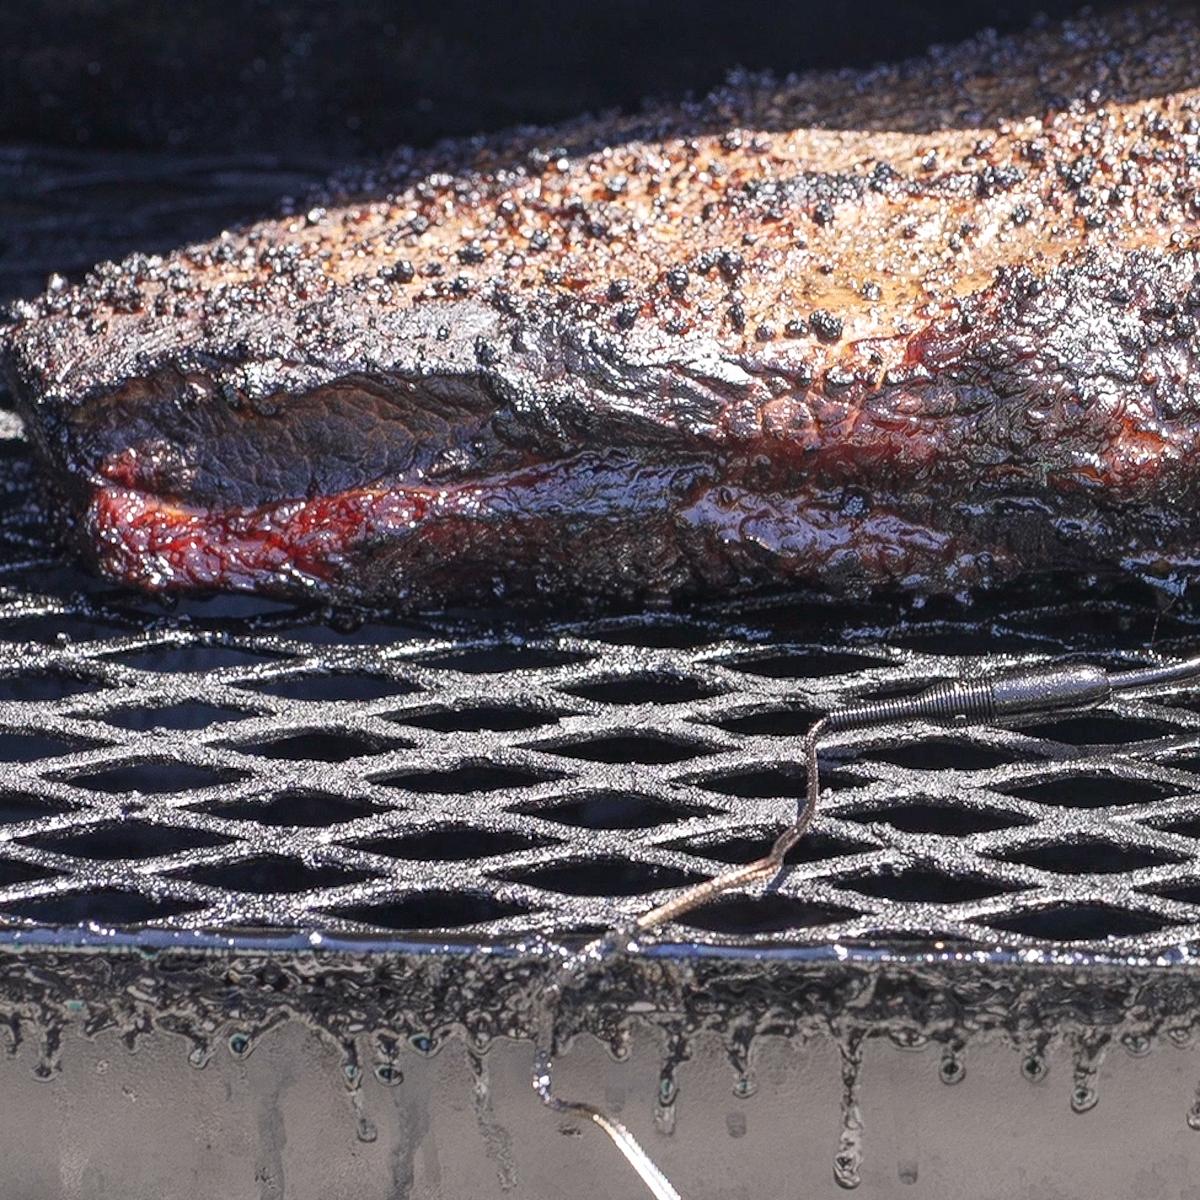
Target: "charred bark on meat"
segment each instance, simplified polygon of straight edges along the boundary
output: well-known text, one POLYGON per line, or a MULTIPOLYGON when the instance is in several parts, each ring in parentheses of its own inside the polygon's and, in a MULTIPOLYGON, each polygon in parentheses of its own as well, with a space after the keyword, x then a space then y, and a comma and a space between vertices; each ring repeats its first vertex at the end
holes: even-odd
POLYGON ((1196 558, 1198 253, 1200 25, 1181 11, 1154 9, 962 48, 856 79, 861 132, 832 136, 821 125, 822 79, 745 80, 705 102, 627 122, 577 124, 557 147, 538 134, 453 146, 333 184, 325 203, 162 258, 133 257, 14 310, 6 342, 8 375, 44 458, 76 507, 83 550, 113 578, 154 590, 230 588, 420 606, 485 599, 662 599, 796 581, 856 594, 878 587, 951 593, 1065 566, 1136 574, 1175 587, 1192 576, 1196 558), (925 134, 879 132, 898 105, 925 134), (1041 97, 1050 77, 1071 88, 1072 101, 1041 97))

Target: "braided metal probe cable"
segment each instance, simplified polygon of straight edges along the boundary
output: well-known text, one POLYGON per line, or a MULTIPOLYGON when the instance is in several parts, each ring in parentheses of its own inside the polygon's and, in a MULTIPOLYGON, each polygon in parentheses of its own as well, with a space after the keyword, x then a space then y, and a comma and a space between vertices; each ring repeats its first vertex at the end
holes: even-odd
POLYGON ((635 949, 633 928, 613 929, 563 958, 553 977, 543 988, 532 1082, 534 1090, 544 1105, 556 1113, 583 1118, 598 1126, 627 1161, 655 1200, 682 1200, 682 1197, 624 1124, 588 1102, 564 1099, 555 1095, 553 1088, 553 1067, 556 1048, 555 1033, 559 1004, 565 990, 583 983, 590 974, 623 949, 635 949))
POLYGON ((824 734, 924 720, 940 723, 980 724, 1016 714, 1092 707, 1109 699, 1117 688, 1158 682, 1165 674, 1171 681, 1200 672, 1200 659, 1186 664, 1112 676, 1102 668, 1084 664, 1068 664, 938 683, 914 695, 864 701, 831 711, 809 729, 804 742, 807 781, 805 801, 792 824, 780 834, 767 855, 745 866, 735 867, 693 887, 642 915, 634 925, 641 934, 674 920, 730 890, 758 882, 781 871, 787 854, 806 832, 815 815, 820 793, 818 746, 824 734))
POLYGON ((643 914, 631 926, 612 930, 564 958, 553 978, 544 989, 532 1086, 544 1104, 553 1111, 590 1120, 608 1136, 656 1200, 683 1200, 680 1194, 624 1124, 589 1103, 558 1098, 553 1092, 554 1031, 559 1002, 565 989, 580 984, 590 973, 622 950, 636 949, 636 937, 676 919, 732 889, 747 886, 777 874, 788 852, 799 841, 813 820, 819 796, 818 745, 832 718, 819 719, 807 732, 804 743, 807 774, 805 798, 792 824, 777 838, 768 854, 748 865, 734 868, 683 892, 679 896, 643 914))
POLYGON ((895 725, 922 720, 945 724, 984 724, 1007 717, 1068 709, 1083 710, 1108 701, 1115 692, 1182 682, 1200 676, 1200 657, 1167 666, 1157 666, 1112 674, 1100 667, 1087 664, 1062 664, 937 683, 914 695, 865 700, 833 711, 815 722, 803 741, 807 781, 805 801, 793 823, 781 833, 767 855, 749 864, 730 869, 687 890, 671 900, 643 914, 634 926, 640 934, 676 919, 732 889, 757 882, 781 870, 786 856, 807 830, 816 812, 820 793, 818 747, 823 735, 865 728, 895 725))
POLYGON ((812 824, 820 797, 818 745, 825 734, 922 720, 945 724, 983 724, 1008 716, 1091 708, 1110 700, 1115 692, 1181 683, 1200 678, 1199 657, 1177 663, 1110 674, 1105 669, 1085 664, 1066 664, 936 684, 915 695, 864 701, 832 711, 815 722, 805 736, 806 789, 802 805, 792 823, 778 837, 767 854, 749 864, 733 867, 642 914, 632 925, 613 929, 564 958, 544 990, 532 1085, 543 1103, 554 1111, 588 1119, 606 1134, 657 1200, 682 1200, 681 1195, 624 1125, 591 1104, 559 1098, 553 1092, 554 1033, 559 1003, 565 990, 577 986, 615 954, 638 949, 637 937, 674 921, 731 890, 746 887, 776 875, 783 868, 786 856, 812 824))
POLYGON ((756 883, 775 875, 782 869, 786 855, 804 835, 816 814, 820 790, 818 748, 822 736, 835 727, 836 712, 820 719, 807 731, 804 742, 804 754, 806 765, 806 793, 803 803, 794 820, 778 837, 767 854, 751 863, 728 870, 685 891, 675 898, 644 913, 635 923, 636 932, 644 933, 680 917, 733 889, 756 883))

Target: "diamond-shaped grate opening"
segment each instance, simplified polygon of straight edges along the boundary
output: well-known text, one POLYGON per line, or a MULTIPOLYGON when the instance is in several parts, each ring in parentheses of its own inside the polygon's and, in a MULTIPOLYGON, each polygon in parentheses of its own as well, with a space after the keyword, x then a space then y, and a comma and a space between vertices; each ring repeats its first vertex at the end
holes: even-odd
POLYGON ((1195 754, 1195 748, 1192 748, 1192 753, 1173 754, 1170 759, 1171 764, 1179 769, 1200 774, 1200 755, 1195 754))
POLYGON ((293 894, 363 882, 371 876, 368 872, 334 865, 310 865, 282 855, 261 855, 252 858, 195 867, 173 873, 178 878, 230 891, 261 894, 293 894))
POLYGON ((200 906, 194 903, 165 897, 159 898, 134 891, 101 888, 87 891, 53 893, 0 905, 0 911, 50 926, 69 926, 87 924, 121 926, 135 926, 176 918, 200 906))
POLYGON ((886 660, 863 655, 843 653, 822 648, 818 650, 808 650, 740 659, 728 664, 736 670, 754 675, 785 679, 807 679, 861 671, 870 667, 885 665, 886 660))
POLYGON ((802 798, 806 793, 806 777, 799 769, 786 770, 775 767, 727 774, 697 777, 696 783, 707 790, 728 796, 749 799, 773 797, 785 797, 802 798))
POLYGON ((617 858, 593 857, 586 860, 515 871, 508 874, 507 878, 546 890, 574 896, 635 896, 699 882, 703 877, 695 873, 664 866, 617 858))
POLYGON ((1174 818, 1157 818, 1153 823, 1155 827, 1174 833, 1180 834, 1187 837, 1200 839, 1200 812, 1188 811, 1174 818))
POLYGON ((102 861, 156 857, 193 849, 207 848, 228 843, 231 839, 207 830, 163 825, 134 820, 127 820, 119 823, 98 826, 75 832, 34 835, 21 839, 22 843, 59 854, 85 857, 102 861))
POLYGON ((708 748, 699 743, 681 739, 651 735, 632 734, 598 738, 566 744, 540 747, 561 756, 613 764, 662 764, 679 762, 711 753, 708 748))
POLYGON ((262 682, 242 683, 242 687, 263 694, 285 699, 329 702, 334 701, 372 701, 390 697, 410 694, 418 690, 417 686, 407 681, 374 674, 345 672, 315 673, 302 672, 262 682))
POLYGON ((15 860, 0 861, 0 887, 27 883, 52 877, 56 873, 45 867, 15 860))
POLYGON ((513 646, 499 645, 477 650, 440 655, 423 661, 425 666, 444 667, 455 671, 473 674, 505 674, 515 671, 534 670, 580 663, 587 657, 583 654, 549 647, 521 645, 513 646))
MULTIPOLYGON (((1138 649, 1148 644, 1160 633, 1165 636, 1171 620, 1149 606, 1135 609, 1125 604, 1095 604, 1081 607, 1048 605, 1039 613, 1031 614, 1027 624, 1030 630, 1054 638, 1067 639, 1081 635, 1101 641, 1111 648, 1138 649)), ((1187 625, 1171 633, 1186 632, 1187 625)), ((1062 583, 1070 585, 1065 578, 1062 583)))
POLYGON ((841 882, 847 887, 866 896, 900 902, 923 904, 954 904, 985 899, 1013 889, 1014 884, 954 874, 925 867, 910 867, 898 869, 887 867, 875 874, 846 877, 841 882))
POLYGON ((0 730, 0 762, 15 763, 27 763, 68 754, 86 748, 99 746, 103 743, 70 736, 61 736, 6 730, 0 730))
POLYGON ((379 806, 366 799, 303 789, 292 789, 262 797, 253 797, 203 806, 203 810, 216 816, 271 826, 324 828, 381 812, 379 806))
POLYGON ((568 694, 605 703, 633 705, 648 704, 672 704, 698 700, 718 694, 720 689, 693 677, 667 677, 648 675, 633 675, 562 689, 568 694))
POLYGON ((631 793, 601 792, 581 796, 558 803, 552 800, 546 804, 533 807, 527 811, 544 819, 568 825, 592 829, 645 829, 681 820, 689 816, 705 815, 714 811, 709 808, 690 807, 686 809, 649 797, 631 793))
POLYGON ((696 626, 687 620, 662 616, 647 615, 635 622, 623 622, 614 627, 598 626, 594 633, 595 642, 651 649, 689 650, 705 646, 712 640, 711 630, 696 626))
POLYGON ((769 894, 757 899, 737 898, 720 901, 704 909, 689 914, 682 923, 689 927, 710 932, 737 936, 748 932, 760 934, 781 934, 840 921, 854 915, 852 910, 826 904, 807 902, 776 894, 769 894))
POLYGON ((36 820, 43 817, 57 815, 70 811, 71 806, 56 800, 19 792, 0 792, 0 824, 10 824, 36 820))
MULTIPOLYGON (((940 655, 968 655, 977 652, 979 634, 977 630, 964 629, 960 627, 940 627, 936 625, 927 629, 901 634, 894 639, 893 645, 940 655)), ((993 653, 1000 654, 1036 650, 1038 643, 1037 639, 1027 634, 993 632, 988 639, 993 653)))
POLYGON ((484 894, 459 891, 431 890, 414 894, 381 904, 366 904, 331 910, 333 915, 359 925, 392 931, 417 931, 443 929, 454 929, 487 924, 530 912, 522 906, 484 894))
POLYGON ((465 794, 472 793, 484 793, 520 787, 557 778, 556 773, 486 764, 472 764, 444 771, 408 771, 376 778, 376 783, 417 793, 465 794))
POLYGON ((1147 889, 1149 893, 1173 900, 1189 904, 1200 904, 1200 882, 1185 882, 1171 886, 1147 889))
POLYGON ((880 823, 905 832, 957 837, 1009 828, 1030 823, 1031 818, 990 807, 966 807, 918 799, 896 803, 891 801, 860 810, 843 813, 847 819, 870 824, 880 823))
POLYGON ((1176 923, 1168 918, 1151 913, 1120 908, 1113 905, 1096 903, 1060 905, 1034 910, 1022 911, 1010 916, 989 917, 987 922, 990 927, 1019 934, 1044 942, 1098 942, 1113 938, 1129 938, 1158 932, 1176 923))
POLYGON ((1058 805, 1077 808, 1098 808, 1129 805, 1140 805, 1177 795, 1183 790, 1177 785, 1141 778, 1089 773, 1063 775, 1044 781, 1020 785, 1007 785, 1003 788, 1008 794, 1042 804, 1058 805))
POLYGON ((1098 713, 1029 724, 1020 726, 1020 730, 1027 735, 1080 746, 1097 745, 1120 745, 1163 737, 1177 731, 1173 725, 1165 721, 1120 717, 1110 714, 1098 713))
POLYGON ((1121 845, 1111 841, 1092 838, 1076 838, 1070 842, 1028 847, 1000 855, 1005 860, 1047 871, 1070 874, 1113 874, 1133 871, 1166 863, 1186 862, 1188 855, 1156 847, 1121 845))
POLYGON ((103 687, 103 682, 58 671, 43 671, 0 675, 0 701, 55 701, 93 691, 103 687))
MULTIPOLYGON (((762 856, 765 848, 771 844, 782 831, 781 827, 713 841, 703 838, 672 844, 677 848, 702 857, 731 865, 748 863, 762 856)), ((785 857, 786 864, 813 863, 871 850, 873 843, 813 831, 790 849, 785 857)))
POLYGON ((244 777, 244 773, 231 769, 210 767, 182 762, 150 761, 130 764, 107 770, 87 771, 63 777, 77 786, 94 792, 115 793, 135 792, 149 794, 190 792, 219 785, 244 777))
POLYGON ((376 755, 412 744, 398 738, 390 739, 359 733, 341 733, 318 730, 296 733, 286 737, 269 739, 265 741, 230 743, 230 747, 242 753, 266 758, 331 763, 344 763, 353 759, 376 755))
POLYGON ((531 729, 558 722, 560 714, 556 712, 497 706, 477 706, 458 709, 447 709, 409 714, 405 713, 388 714, 388 719, 397 723, 438 732, 504 732, 531 729))
POLYGON ((145 671, 164 674, 185 673, 199 673, 228 668, 245 668, 249 666, 278 660, 279 656, 274 653, 240 645, 186 641, 175 643, 163 643, 115 655, 114 661, 145 671))
POLYGON ((922 771, 956 770, 961 771, 979 771, 1018 761, 1021 756, 1012 750, 982 745, 969 741, 946 738, 936 738, 927 740, 918 740, 902 746, 872 751, 869 756, 871 760, 922 771))
POLYGON ((754 736, 766 736, 803 738, 817 718, 817 714, 809 708, 789 705, 746 713, 714 720, 712 724, 731 733, 754 736))
POLYGON ((120 707, 104 711, 99 718, 107 724, 133 731, 146 731, 155 729, 176 730, 196 730, 231 721, 241 720, 254 715, 250 710, 228 706, 184 702, 177 704, 120 707))

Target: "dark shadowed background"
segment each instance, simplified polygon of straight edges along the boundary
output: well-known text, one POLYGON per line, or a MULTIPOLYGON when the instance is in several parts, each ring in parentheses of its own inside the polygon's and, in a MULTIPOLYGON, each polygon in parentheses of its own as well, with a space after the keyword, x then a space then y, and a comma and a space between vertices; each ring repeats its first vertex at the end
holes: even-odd
POLYGON ((439 3, 209 0, 15 0, 0 7, 0 141, 91 147, 219 153, 242 151, 349 156, 527 121, 551 121, 587 110, 636 107, 642 98, 709 89, 734 65, 781 71, 866 63, 916 54, 932 42, 957 40, 984 26, 1007 30, 1022 27, 1040 13, 1059 18, 1079 10, 1077 0, 888 0, 757 2, 742 0, 527 0, 521 3, 445 0, 439 3))
POLYGON ((526 122, 547 123, 602 109, 636 110, 645 99, 707 92, 737 66, 785 73, 807 68, 863 65, 920 53, 933 42, 953 42, 987 27, 1005 31, 1080 11, 1074 0, 856 0, 855 4, 694 0, 531 0, 513 4, 444 0, 437 4, 295 0, 13 0, 0 6, 0 301, 40 292, 52 271, 76 278, 94 263, 133 251, 160 252, 276 210, 281 196, 300 196, 338 167, 406 143, 417 145, 526 122))

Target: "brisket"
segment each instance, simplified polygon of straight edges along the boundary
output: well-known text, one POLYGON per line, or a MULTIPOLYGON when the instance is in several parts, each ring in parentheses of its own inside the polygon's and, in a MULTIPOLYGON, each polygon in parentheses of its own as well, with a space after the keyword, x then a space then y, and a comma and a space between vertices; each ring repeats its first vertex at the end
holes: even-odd
POLYGON ((294 210, 162 257, 135 255, 12 307, 2 331, 6 372, 35 445, 65 499, 81 549, 109 577, 152 591, 235 589, 412 606, 504 599, 604 598, 643 601, 796 581, 854 594, 880 587, 951 593, 1064 567, 1185 584, 1200 561, 1200 22, 1183 7, 1132 9, 1002 38, 988 36, 896 66, 778 79, 741 75, 706 100, 447 145, 343 175, 294 210))

